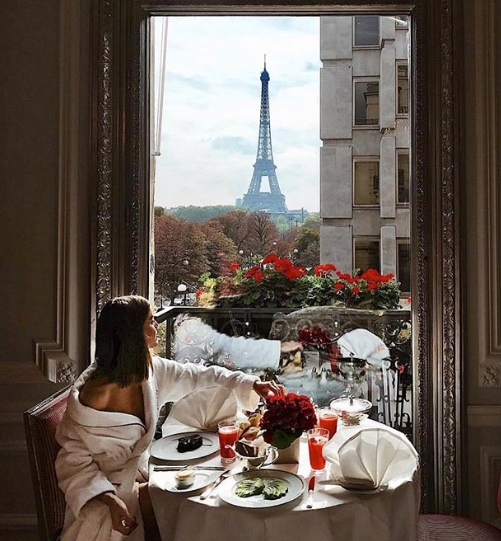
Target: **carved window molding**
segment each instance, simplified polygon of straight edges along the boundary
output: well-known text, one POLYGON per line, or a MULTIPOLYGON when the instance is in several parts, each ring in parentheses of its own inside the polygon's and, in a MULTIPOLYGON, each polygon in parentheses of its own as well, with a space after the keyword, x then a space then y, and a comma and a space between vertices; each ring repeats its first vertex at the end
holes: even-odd
POLYGON ((371 4, 377 5, 378 13, 409 13, 412 18, 412 63, 413 143, 412 164, 414 183, 412 191, 412 283, 415 375, 415 441, 421 456, 423 510, 456 513, 461 510, 462 457, 460 353, 458 223, 457 172, 455 168, 455 102, 453 74, 458 61, 452 50, 454 26, 453 0, 416 0, 414 4, 369 0, 361 4, 346 0, 335 3, 304 1, 261 2, 249 0, 244 4, 222 0, 215 2, 199 0, 171 2, 164 0, 151 0, 147 3, 139 0, 95 0, 97 9, 95 33, 97 58, 94 93, 95 130, 93 138, 97 208, 95 265, 96 305, 98 310, 110 296, 125 293, 148 294, 149 215, 150 197, 148 182, 147 48, 148 18, 153 14, 179 15, 221 13, 322 15, 365 13, 371 4))

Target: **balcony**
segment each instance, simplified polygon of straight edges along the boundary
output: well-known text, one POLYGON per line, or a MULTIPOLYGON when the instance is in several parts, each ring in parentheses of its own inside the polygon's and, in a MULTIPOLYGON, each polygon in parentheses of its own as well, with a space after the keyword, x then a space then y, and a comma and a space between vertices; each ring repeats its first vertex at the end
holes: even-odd
POLYGON ((369 399, 374 404, 370 416, 411 436, 412 428, 412 406, 411 314, 409 309, 379 311, 329 307, 314 307, 301 309, 251 308, 206 308, 187 306, 172 306, 160 310, 155 316, 159 325, 159 354, 172 359, 172 345, 175 329, 175 319, 181 314, 188 314, 192 317, 197 317, 218 331, 227 335, 275 339, 283 341, 298 340, 301 328, 317 326, 327 332, 333 342, 346 333, 357 328, 366 329, 380 338, 390 350, 390 357, 383 361, 383 366, 378 368, 348 359, 332 360, 327 352, 306 346, 292 370, 275 370, 260 375, 274 378, 285 385, 287 390, 309 395, 317 405, 327 405, 332 400, 349 393, 369 399))

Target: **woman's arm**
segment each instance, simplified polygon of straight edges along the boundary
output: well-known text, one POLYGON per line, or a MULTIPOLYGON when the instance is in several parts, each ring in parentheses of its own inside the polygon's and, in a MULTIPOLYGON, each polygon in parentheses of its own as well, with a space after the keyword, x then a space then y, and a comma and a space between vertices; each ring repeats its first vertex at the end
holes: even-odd
POLYGON ((244 409, 253 410, 257 405, 258 397, 254 390, 254 384, 261 379, 257 376, 249 375, 239 371, 232 371, 217 366, 205 367, 199 364, 187 363, 179 363, 175 361, 154 357, 153 362, 154 375, 157 381, 157 386, 159 393, 159 405, 169 401, 176 401, 195 389, 215 385, 223 385, 233 390, 237 399, 244 409))
POLYGON ((83 506, 93 498, 103 493, 116 493, 115 487, 100 470, 83 442, 65 433, 64 428, 58 431, 57 441, 62 446, 56 458, 55 466, 59 487, 65 495, 66 500, 74 515, 78 516, 83 506))
POLYGON ((131 516, 124 501, 120 499, 117 495, 111 492, 106 492, 94 497, 94 499, 108 506, 112 522, 112 529, 118 531, 124 535, 128 535, 136 528, 138 524, 135 518, 131 516))

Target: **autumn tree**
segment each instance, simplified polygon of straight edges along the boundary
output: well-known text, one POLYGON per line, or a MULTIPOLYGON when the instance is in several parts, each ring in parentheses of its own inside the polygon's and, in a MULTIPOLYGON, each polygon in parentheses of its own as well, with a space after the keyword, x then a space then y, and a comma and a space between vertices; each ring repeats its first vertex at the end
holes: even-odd
POLYGON ((273 243, 278 241, 280 237, 278 229, 268 213, 258 211, 250 214, 249 227, 250 232, 249 247, 255 253, 265 255, 273 251, 274 247, 273 243))
POLYGON ((217 277, 228 268, 230 263, 238 260, 238 252, 235 244, 232 239, 225 235, 223 231, 223 227, 221 223, 214 220, 199 225, 206 238, 206 254, 208 265, 208 269, 213 277, 217 277))
POLYGON ((314 267, 316 265, 320 262, 320 228, 303 226, 299 231, 295 243, 295 247, 297 251, 294 256, 294 262, 298 265, 308 268, 314 267))
POLYGON ((155 288, 161 299, 170 299, 172 303, 178 292, 178 285, 183 282, 189 285, 195 285, 198 281, 199 276, 208 269, 207 252, 207 241, 205 235, 198 224, 180 220, 170 215, 163 215, 155 219, 154 229, 155 245, 155 288))
POLYGON ((208 223, 216 222, 220 224, 224 235, 233 241, 237 250, 245 250, 247 244, 250 236, 249 223, 249 215, 244 211, 239 210, 237 211, 233 211, 223 215, 217 216, 208 221, 208 223))

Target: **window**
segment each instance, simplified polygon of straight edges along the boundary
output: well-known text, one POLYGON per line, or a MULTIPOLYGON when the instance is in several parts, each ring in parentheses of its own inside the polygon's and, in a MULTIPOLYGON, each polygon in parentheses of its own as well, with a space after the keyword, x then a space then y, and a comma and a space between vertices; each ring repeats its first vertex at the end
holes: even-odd
POLYGON ((358 47, 379 46, 380 40, 380 25, 378 16, 356 16, 354 19, 354 46, 358 47))
POLYGON ((406 239, 397 239, 397 280, 401 283, 400 288, 402 293, 410 293, 411 288, 410 283, 410 242, 406 239))
POLYGON ((354 94, 355 100, 354 108, 355 120, 354 122, 355 126, 363 126, 367 125, 372 126, 377 126, 379 123, 379 83, 376 81, 370 81, 366 82, 355 82, 355 90, 354 94))
POLYGON ((354 268, 363 272, 368 269, 371 268, 375 269, 379 271, 380 267, 380 239, 363 237, 354 237, 354 268))
POLYGON ((407 64, 398 64, 397 67, 397 115, 407 115, 409 106, 409 87, 408 72, 408 68, 407 64))
POLYGON ((379 205, 379 161, 375 160, 367 161, 358 160, 354 162, 354 206, 365 205, 379 205))
POLYGON ((409 182, 409 154, 406 152, 399 152, 397 155, 397 200, 398 204, 408 204, 410 199, 409 182))

